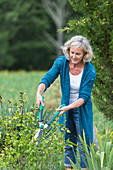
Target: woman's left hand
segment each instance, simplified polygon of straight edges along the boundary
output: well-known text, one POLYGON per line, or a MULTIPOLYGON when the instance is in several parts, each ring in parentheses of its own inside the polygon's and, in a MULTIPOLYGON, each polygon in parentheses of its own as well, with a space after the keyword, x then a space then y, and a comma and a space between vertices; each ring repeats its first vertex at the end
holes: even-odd
POLYGON ((56 108, 56 111, 60 111, 59 115, 58 116, 62 115, 64 113, 69 110, 69 107, 67 106, 63 106, 65 107, 59 108, 62 106, 59 106, 57 110, 56 108))

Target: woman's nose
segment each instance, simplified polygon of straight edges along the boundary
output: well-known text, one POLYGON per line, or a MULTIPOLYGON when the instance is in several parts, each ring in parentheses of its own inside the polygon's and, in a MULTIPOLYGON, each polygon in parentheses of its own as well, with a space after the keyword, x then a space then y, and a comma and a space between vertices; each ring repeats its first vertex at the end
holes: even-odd
POLYGON ((73 58, 76 58, 76 56, 77 55, 73 54, 73 58))

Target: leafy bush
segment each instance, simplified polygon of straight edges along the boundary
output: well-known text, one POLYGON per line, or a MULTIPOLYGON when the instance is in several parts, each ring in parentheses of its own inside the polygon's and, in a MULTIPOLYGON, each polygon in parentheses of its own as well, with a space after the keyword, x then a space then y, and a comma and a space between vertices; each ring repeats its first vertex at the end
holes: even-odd
MULTIPOLYGON (((85 136, 84 134, 84 141, 80 136, 80 139, 82 143, 83 147, 82 149, 85 151, 87 159, 88 165, 86 164, 88 170, 108 170, 106 169, 112 170, 113 166, 113 137, 112 139, 109 135, 108 137, 108 132, 106 132, 105 139, 106 140, 102 141, 101 137, 97 132, 98 143, 99 141, 100 150, 96 150, 95 145, 90 144, 89 150, 90 148, 90 154, 86 143, 85 136)), ((77 148, 78 156, 76 158, 77 162, 77 166, 69 159, 74 169, 75 170, 81 170, 80 163, 80 159, 79 155, 80 155, 79 151, 77 148)), ((74 144, 73 143, 68 141, 71 144, 72 148, 74 144)), ((111 133, 113 133, 112 131, 111 133)))
MULTIPOLYGON (((15 103, 14 104, 10 103, 10 107, 8 108, 7 115, 6 112, 2 113, 0 122, 1 126, 1 133, 0 138, 1 142, 0 161, 0 165, 1 167, 5 167, 13 169, 38 169, 50 169, 55 168, 53 164, 55 164, 57 159, 57 168, 61 166, 62 162, 61 155, 63 155, 63 150, 64 146, 63 141, 63 135, 59 132, 57 119, 52 126, 47 129, 44 130, 44 134, 42 135, 42 139, 38 147, 37 148, 36 142, 38 142, 34 140, 34 136, 38 130, 38 112, 37 108, 33 107, 29 110, 25 107, 26 103, 23 98, 23 93, 19 93, 21 98, 19 104, 15 103), (9 113, 10 111, 10 116, 8 115, 9 113), (33 144, 32 142, 33 139, 33 144)), ((54 110, 49 111, 47 110, 45 111, 44 112, 44 116, 46 120, 53 114, 54 110)))
POLYGON ((95 82, 95 86, 93 89, 93 93, 94 101, 99 110, 106 115, 108 119, 113 119, 113 87, 112 89, 113 81, 113 29, 112 31, 113 25, 113 15, 112 17, 113 1, 111 0, 100 0, 94 1, 84 0, 78 1, 80 0, 69 0, 69 1, 72 6, 74 10, 76 15, 77 11, 80 15, 80 16, 79 20, 70 20, 68 24, 70 26, 63 29, 69 32, 76 30, 78 34, 80 34, 86 36, 91 42, 92 47, 93 45, 94 51, 94 57, 92 61, 93 64, 96 69, 97 73, 97 77, 95 82))

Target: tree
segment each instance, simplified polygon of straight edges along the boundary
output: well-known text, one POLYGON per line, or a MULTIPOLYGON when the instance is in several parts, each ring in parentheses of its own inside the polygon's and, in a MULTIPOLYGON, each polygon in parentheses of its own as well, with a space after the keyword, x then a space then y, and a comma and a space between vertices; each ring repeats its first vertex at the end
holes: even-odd
POLYGON ((0 69, 28 69, 26 70, 33 69, 48 69, 48 66, 49 68, 52 61, 51 60, 51 54, 54 53, 54 49, 48 42, 48 40, 45 41, 43 34, 44 30, 49 30, 52 32, 53 27, 51 27, 51 22, 44 9, 43 9, 41 3, 36 0, 31 0, 33 1, 27 0, 23 1, 23 0, 16 1, 14 0, 10 1, 6 0, 0 0, 0 7, 1 5, 0 12, 0 43, 1 41, 0 50, 0 69))
POLYGON ((56 27, 56 37, 54 38, 50 33, 46 32, 45 31, 45 35, 49 41, 50 41, 52 45, 53 44, 56 49, 57 53, 57 56, 61 55, 62 53, 60 49, 60 48, 63 44, 64 37, 64 33, 59 31, 58 30, 63 28, 65 24, 67 19, 72 13, 71 9, 70 11, 68 0, 62 0, 64 1, 59 0, 55 1, 57 0, 42 0, 42 3, 44 8, 50 17, 53 21, 56 27))
POLYGON ((107 0, 96 0, 98 1, 92 0, 93 1, 87 0, 69 0, 69 1, 73 8, 75 12, 77 12, 81 13, 81 17, 79 19, 71 20, 68 23, 69 27, 63 28, 68 32, 70 32, 76 29, 79 35, 80 34, 81 34, 85 36, 89 39, 94 51, 94 57, 92 61, 93 64, 96 69, 97 73, 97 76, 93 90, 93 99, 96 105, 101 112, 105 114, 107 118, 112 119, 113 119, 113 67, 113 29, 112 31, 113 25, 113 1, 111 0, 105 1, 107 0))

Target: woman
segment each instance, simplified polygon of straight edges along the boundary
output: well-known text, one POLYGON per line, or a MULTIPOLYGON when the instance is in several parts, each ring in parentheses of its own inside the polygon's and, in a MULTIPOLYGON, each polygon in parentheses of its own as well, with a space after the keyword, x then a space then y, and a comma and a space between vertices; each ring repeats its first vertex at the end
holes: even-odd
MULTIPOLYGON (((90 62, 93 56, 92 48, 91 47, 88 41, 85 37, 81 36, 75 36, 66 42, 62 48, 64 55, 57 58, 54 63, 51 69, 48 71, 39 84, 37 93, 36 98, 36 102, 39 108, 41 102, 43 106, 43 104, 41 95, 54 81, 58 76, 60 73, 60 80, 62 95, 61 104, 66 104, 66 106, 60 109, 58 108, 60 112, 59 117, 59 123, 62 124, 64 120, 64 116, 60 116, 65 113, 66 115, 66 121, 65 126, 69 129, 71 133, 66 133, 65 136, 65 140, 69 139, 72 142, 76 144, 78 143, 79 146, 82 146, 81 142, 79 139, 79 134, 83 139, 83 131, 84 129, 86 140, 86 141, 88 145, 93 142, 93 115, 92 108, 91 93, 92 89, 96 76, 96 72, 93 66, 90 62)), ((68 157, 76 164, 76 162, 74 154, 72 148, 67 144, 65 148, 65 163, 64 161, 65 170, 68 169, 72 169, 72 167, 68 157)), ((85 154, 83 150, 79 149, 81 156, 81 168, 86 168, 86 166, 83 160, 83 157, 87 163, 85 154)), ((77 151, 75 146, 74 145, 74 151, 77 155, 77 151)))

